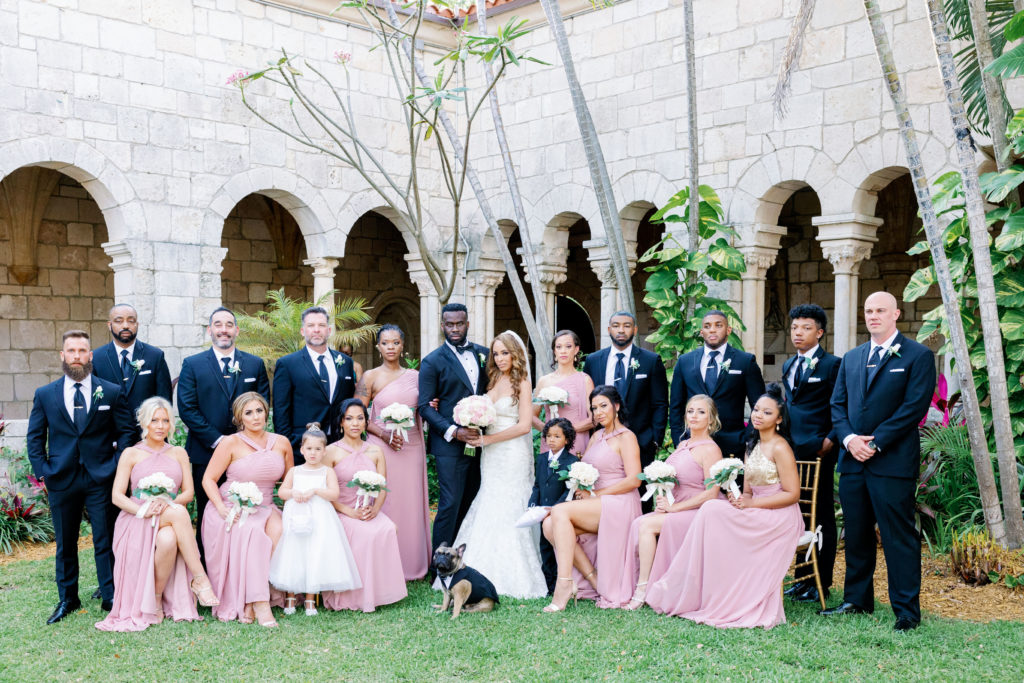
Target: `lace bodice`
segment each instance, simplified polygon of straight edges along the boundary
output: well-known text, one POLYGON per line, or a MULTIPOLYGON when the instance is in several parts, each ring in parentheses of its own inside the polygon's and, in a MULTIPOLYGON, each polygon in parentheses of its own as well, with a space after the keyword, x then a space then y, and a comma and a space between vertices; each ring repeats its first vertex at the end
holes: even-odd
POLYGON ((517 423, 519 419, 519 408, 518 404, 514 404, 511 396, 506 396, 500 398, 493 402, 496 414, 496 420, 485 431, 489 434, 493 434, 503 430, 517 423))
POLYGON ((747 457, 744 469, 744 479, 752 486, 765 486, 779 483, 780 481, 777 465, 762 454, 760 443, 757 443, 747 457))

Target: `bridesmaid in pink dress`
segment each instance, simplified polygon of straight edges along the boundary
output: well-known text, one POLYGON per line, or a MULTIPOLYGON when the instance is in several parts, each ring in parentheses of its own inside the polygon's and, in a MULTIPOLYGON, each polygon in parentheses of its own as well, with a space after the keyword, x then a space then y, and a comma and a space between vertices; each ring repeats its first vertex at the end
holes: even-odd
POLYGON ((277 627, 270 606, 269 572, 271 557, 282 531, 281 511, 273 504, 273 487, 293 465, 293 454, 288 439, 266 431, 269 405, 258 392, 246 392, 235 399, 233 405, 234 421, 240 428, 239 433, 226 436, 216 448, 203 477, 203 486, 209 498, 202 527, 205 556, 211 580, 222 602, 212 611, 222 621, 236 620, 250 624, 254 616, 263 627, 277 627), (244 522, 234 521, 229 531, 225 521, 233 506, 228 496, 229 486, 235 482, 254 482, 263 496, 262 504, 254 509, 244 522), (216 483, 226 471, 226 481, 219 488, 216 483))
POLYGON ((111 612, 95 627, 104 631, 140 631, 168 616, 176 621, 199 620, 193 595, 198 596, 204 606, 216 605, 217 601, 202 565, 186 505, 194 496, 188 456, 184 449, 167 444, 166 439, 172 428, 170 403, 161 397, 153 397, 141 403, 138 414, 144 441, 125 450, 118 462, 112 497, 114 504, 122 510, 116 521, 113 540, 115 593, 111 612), (126 487, 136 491, 141 479, 160 472, 173 482, 174 500, 155 498, 146 502, 139 498, 125 495, 126 487), (141 517, 136 515, 145 506, 141 517))
POLYGON ((380 329, 377 336, 377 348, 383 359, 382 365, 367 371, 358 384, 354 395, 371 410, 372 420, 367 426, 367 443, 377 446, 384 454, 388 475, 388 484, 391 494, 386 497, 381 511, 396 524, 403 571, 406 581, 421 579, 426 575, 430 562, 429 519, 426 454, 421 423, 418 417, 405 436, 401 432, 389 430, 379 416, 382 410, 394 403, 400 403, 415 411, 418 404, 418 371, 400 367, 404 346, 404 334, 398 326, 389 324, 380 329))
POLYGON ((771 628, 785 621, 781 585, 805 526, 798 506, 799 478, 792 449, 788 441, 788 418, 778 385, 770 385, 768 392, 758 400, 751 414, 751 423, 757 431, 748 447, 744 475, 744 489, 742 497, 709 501, 699 510, 688 534, 664 575, 649 587, 647 602, 656 611, 723 628, 771 628))
POLYGON ((669 504, 668 497, 657 495, 655 510, 634 520, 630 527, 628 547, 620 592, 635 589, 625 609, 634 610, 643 606, 648 582, 660 580, 683 542, 698 511, 705 502, 721 497, 717 484, 707 489, 703 481, 710 476, 710 467, 722 458, 722 452, 710 436, 721 427, 714 401, 710 397, 700 394, 690 398, 685 407, 686 421, 691 435, 665 461, 676 468, 677 483, 672 492, 674 503, 669 504))
POLYGON ((594 496, 587 492, 576 491, 575 500, 555 505, 543 523, 544 535, 554 547, 558 570, 558 577, 551 604, 544 608, 545 613, 563 611, 571 597, 597 598, 599 606, 619 605, 629 600, 631 587, 627 584, 623 593, 621 575, 624 566, 630 525, 641 513, 639 495, 640 451, 635 435, 625 427, 620 419, 621 398, 613 386, 603 385, 596 388, 589 397, 591 410, 595 421, 601 428, 594 435, 582 460, 594 466, 601 473, 594 487, 594 496))
MULTIPOLYGON (((554 358, 554 372, 545 375, 538 380, 535 392, 550 386, 556 386, 565 390, 569 397, 568 404, 558 408, 558 417, 564 417, 571 421, 576 434, 573 450, 578 456, 585 453, 594 424, 589 408, 589 397, 594 388, 593 381, 590 376, 576 369, 580 348, 579 336, 571 330, 562 330, 556 333, 552 341, 552 350, 554 358)), ((534 405, 533 427, 542 432, 545 421, 540 419, 541 409, 549 410, 541 405, 534 405)), ((546 419, 555 417, 549 414, 546 419)))
MULTIPOLYGON (((325 608, 336 610, 359 610, 365 612, 374 612, 377 606, 398 602, 407 596, 395 524, 381 510, 389 493, 383 492, 368 505, 357 507, 356 488, 346 486, 360 469, 375 471, 387 478, 387 466, 381 449, 360 439, 367 422, 367 412, 360 399, 354 398, 342 402, 341 428, 344 435, 342 439, 329 446, 323 461, 325 465, 333 467, 340 485, 340 497, 333 503, 346 532, 362 583, 361 588, 343 592, 324 591, 322 595, 325 608)), ((389 480, 386 488, 391 488, 389 480)))

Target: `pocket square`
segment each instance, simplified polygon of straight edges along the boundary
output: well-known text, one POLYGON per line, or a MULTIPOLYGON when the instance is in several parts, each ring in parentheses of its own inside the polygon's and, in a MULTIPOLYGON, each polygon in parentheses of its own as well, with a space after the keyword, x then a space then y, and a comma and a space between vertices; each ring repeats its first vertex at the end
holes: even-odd
POLYGON ((345 379, 347 379, 351 380, 352 378, 352 376, 346 376, 345 379))
POLYGON ((245 383, 249 383, 257 381, 256 380, 256 378, 245 378, 244 381, 245 383))
POLYGON ((727 372, 731 375, 737 375, 742 374, 743 370, 730 370, 727 372))
POLYGON ((110 410, 112 406, 108 405, 101 405, 97 407, 98 412, 99 411, 103 411, 110 410))
POLYGON ((819 377, 809 377, 807 380, 808 383, 815 383, 820 382, 823 380, 819 377))
POLYGON ((637 374, 633 377, 636 379, 644 379, 648 377, 648 375, 646 374, 637 374))
POLYGON ((893 368, 888 371, 892 373, 899 372, 904 372, 905 369, 903 368, 893 368))
POLYGON ((144 375, 151 374, 152 372, 152 370, 145 370, 139 372, 139 375, 144 375))

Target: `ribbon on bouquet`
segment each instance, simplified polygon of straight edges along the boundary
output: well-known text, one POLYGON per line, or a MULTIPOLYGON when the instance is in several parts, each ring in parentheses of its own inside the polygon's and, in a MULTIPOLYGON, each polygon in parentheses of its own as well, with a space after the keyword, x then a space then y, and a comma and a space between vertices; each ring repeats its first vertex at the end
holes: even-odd
POLYGON ((360 487, 356 492, 356 506, 357 508, 371 505, 371 500, 375 500, 379 495, 379 491, 368 491, 360 487))
POLYGON ((559 417, 558 410, 559 406, 556 404, 547 404, 549 415, 549 419, 555 419, 559 417))
MULTIPOLYGON (((161 499, 170 503, 174 502, 170 495, 165 493, 154 495, 143 493, 139 497, 144 501, 135 514, 137 518, 144 518, 149 509, 151 502, 155 500, 161 499)), ((153 516, 151 522, 151 528, 155 527, 157 522, 158 516, 153 516)))
POLYGON ((728 488, 730 495, 737 499, 741 497, 742 493, 738 486, 736 482, 736 478, 734 477, 728 481, 726 485, 728 488))
POLYGON ((385 422, 386 425, 391 433, 392 439, 395 432, 399 433, 402 437, 404 441, 408 442, 408 429, 412 426, 404 422, 385 422))
MULTIPOLYGON (((567 479, 568 496, 567 501, 574 500, 576 490, 588 490, 579 488, 576 482, 572 479, 567 479)), ((596 495, 593 490, 589 490, 591 497, 596 495)))
POLYGON ((675 503, 672 491, 675 487, 675 483, 663 482, 648 482, 645 493, 641 498, 641 502, 649 500, 654 496, 664 496, 668 501, 670 506, 675 503))
POLYGON ((237 519, 238 525, 241 526, 245 522, 247 518, 255 508, 247 505, 243 505, 235 504, 229 512, 225 520, 225 531, 226 533, 230 532, 232 526, 237 519))
POLYGON ((810 561, 815 543, 820 551, 823 543, 822 527, 819 524, 814 531, 805 531, 798 544, 798 546, 807 543, 807 549, 805 555, 805 562, 810 561))

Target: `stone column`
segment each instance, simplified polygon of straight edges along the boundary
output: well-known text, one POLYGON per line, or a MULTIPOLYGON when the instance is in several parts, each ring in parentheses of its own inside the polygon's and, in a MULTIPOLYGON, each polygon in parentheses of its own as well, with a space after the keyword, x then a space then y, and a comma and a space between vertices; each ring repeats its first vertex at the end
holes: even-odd
POLYGON ((471 341, 487 346, 496 335, 495 324, 494 297, 496 289, 504 279, 505 271, 493 268, 470 271, 467 275, 468 281, 468 300, 467 305, 470 315, 470 322, 469 337, 471 341))
MULTIPOLYGON (((608 321, 613 313, 626 307, 621 299, 616 275, 607 244, 604 240, 590 240, 582 244, 588 251, 590 264, 601 283, 601 308, 598 326, 602 331, 599 337, 599 347, 610 345, 611 341, 607 334, 607 327, 608 321)), ((637 262, 635 241, 627 241, 627 269, 630 274, 634 272, 637 262)))
POLYGON ((743 253, 747 268, 742 275, 742 294, 740 314, 746 329, 740 334, 745 350, 755 355, 759 364, 763 365, 764 347, 765 297, 766 273, 775 262, 778 250, 755 246, 746 246, 738 248, 743 253))
POLYGON ((408 262, 410 280, 417 286, 420 299, 420 334, 421 346, 419 353, 421 359, 436 348, 441 341, 440 318, 440 304, 438 296, 421 260, 417 254, 406 254, 404 258, 408 262))
MULTIPOLYGON (((337 258, 325 257, 314 257, 303 261, 304 265, 312 267, 313 283, 313 301, 318 302, 330 292, 335 289, 335 271, 341 261, 337 258)), ((332 298, 324 302, 324 307, 330 312, 333 308, 334 302, 332 298)))
POLYGON ((858 275, 860 264, 871 256, 873 245, 877 241, 876 232, 883 219, 857 214, 814 217, 811 222, 819 228, 817 238, 820 242, 823 254, 833 266, 835 277, 835 300, 833 318, 833 353, 840 356, 856 346, 856 337, 859 303, 859 288, 858 275))
MULTIPOLYGON (((556 322, 555 311, 557 295, 557 287, 567 280, 567 270, 566 263, 568 255, 568 249, 563 247, 549 248, 537 243, 533 249, 538 258, 537 267, 539 271, 540 285, 543 296, 545 312, 549 327, 552 332, 556 331, 556 322)), ((526 281, 533 285, 527 272, 526 281)), ((522 248, 517 252, 522 255, 522 248)))

